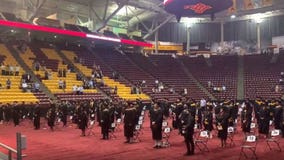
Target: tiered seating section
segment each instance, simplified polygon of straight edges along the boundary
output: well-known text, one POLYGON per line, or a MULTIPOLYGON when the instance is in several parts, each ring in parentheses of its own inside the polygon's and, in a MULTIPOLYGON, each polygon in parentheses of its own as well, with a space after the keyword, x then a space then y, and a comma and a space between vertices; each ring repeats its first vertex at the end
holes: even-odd
POLYGON ((209 60, 207 61, 211 61, 212 66, 209 66, 206 62, 205 58, 203 57, 189 58, 191 57, 184 56, 182 59, 184 63, 187 67, 188 69, 199 82, 212 94, 218 99, 236 99, 237 97, 237 79, 238 61, 238 57, 236 56, 211 56, 209 60), (219 92, 213 91, 214 87, 218 87, 218 88, 222 87, 225 86, 225 91, 221 91, 219 92), (209 81, 211 82, 211 86, 207 86, 209 81))
POLYGON ((280 73, 284 71, 284 56, 280 55, 277 62, 272 64, 270 61, 272 57, 271 55, 246 55, 248 56, 244 56, 244 69, 245 87, 244 85, 245 91, 245 97, 253 99, 253 98, 260 97, 269 99, 270 98, 280 98, 284 93, 283 91, 278 92, 275 92, 275 86, 279 84, 280 74, 280 73))
POLYGON ((74 62, 74 57, 78 58, 80 63, 74 63, 75 66, 82 71, 85 75, 85 76, 90 77, 95 65, 100 66, 104 75, 103 80, 104 84, 109 87, 114 89, 116 85, 117 89, 117 94, 120 98, 128 100, 134 100, 139 99, 144 100, 148 100, 151 98, 145 94, 131 94, 131 89, 130 85, 127 85, 115 80, 110 78, 112 75, 112 70, 97 58, 86 50, 82 49, 76 53, 74 52, 66 51, 62 51, 69 60, 74 62))
MULTIPOLYGON (((1 85, 0 94, 0 102, 5 103, 12 103, 16 101, 19 102, 25 101, 26 102, 38 102, 38 100, 34 94, 30 92, 23 92, 21 88, 20 90, 21 82, 21 75, 23 74, 23 70, 20 66, 19 74, 18 76, 12 75, 1 75, 1 72, 0 75, 0 81, 1 85), (6 82, 9 78, 11 82, 11 88, 9 89, 7 89, 6 84, 6 82)), ((3 63, 6 67, 9 65, 14 66, 14 72, 15 70, 15 66, 19 66, 19 65, 4 44, 0 44, 0 63, 3 63)))
POLYGON ((20 55, 25 62, 34 72, 41 79, 43 84, 48 88, 51 93, 56 95, 59 99, 66 100, 70 100, 91 99, 89 98, 99 99, 103 97, 100 93, 98 93, 96 89, 84 89, 84 94, 80 95, 78 95, 74 94, 72 89, 73 85, 82 86, 83 84, 82 80, 77 80, 76 77, 76 73, 69 72, 66 64, 62 64, 64 63, 62 59, 54 49, 47 48, 43 48, 41 49, 34 46, 29 47, 26 52, 21 54, 20 55), (66 88, 64 89, 60 89, 59 86, 59 80, 65 81, 66 83, 66 88), (39 71, 34 70, 34 66, 32 65, 36 62, 40 63, 41 67, 39 71), (58 71, 60 70, 65 70, 66 72, 66 77, 59 76, 58 71), (50 77, 49 79, 45 79, 45 72, 49 73, 50 77))

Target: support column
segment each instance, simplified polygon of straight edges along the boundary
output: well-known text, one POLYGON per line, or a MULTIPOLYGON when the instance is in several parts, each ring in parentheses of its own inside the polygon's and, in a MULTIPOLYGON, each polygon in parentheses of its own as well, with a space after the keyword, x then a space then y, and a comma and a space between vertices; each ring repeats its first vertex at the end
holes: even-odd
POLYGON ((190 54, 190 33, 191 27, 187 27, 187 41, 186 50, 186 54, 190 54))
POLYGON ((224 23, 222 20, 221 25, 221 47, 225 46, 224 45, 224 23))
POLYGON ((159 39, 158 37, 159 35, 158 31, 159 33, 158 29, 155 33, 155 51, 156 55, 158 53, 159 39))
POLYGON ((257 52, 260 53, 261 47, 261 41, 260 28, 260 23, 257 23, 257 52))

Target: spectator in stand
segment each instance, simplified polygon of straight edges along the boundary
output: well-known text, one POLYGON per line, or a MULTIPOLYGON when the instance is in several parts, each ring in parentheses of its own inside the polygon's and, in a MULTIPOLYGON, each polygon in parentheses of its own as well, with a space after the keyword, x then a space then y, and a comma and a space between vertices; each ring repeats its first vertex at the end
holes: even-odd
POLYGON ((66 82, 67 81, 63 80, 63 90, 65 93, 66 86, 66 82))
POLYGON ((224 84, 222 87, 222 91, 226 91, 226 86, 224 84))
POLYGON ((62 71, 62 76, 65 77, 66 77, 66 71, 65 67, 62 71))
POLYGON ((2 64, 1 62, 1 73, 2 75, 6 75, 6 67, 3 62, 2 64))
POLYGON ((10 89, 12 84, 11 85, 11 80, 8 78, 6 82, 6 88, 9 89, 10 89))
POLYGON ((23 92, 27 92, 28 86, 29 85, 25 82, 23 82, 21 87, 23 91, 23 92))
POLYGON ((58 77, 62 77, 63 73, 62 74, 62 69, 58 69, 58 77))
POLYGON ((282 79, 283 77, 284 79, 284 72, 282 72, 280 74, 282 79))
POLYGON ((10 65, 9 68, 9 75, 14 75, 14 66, 10 65))
POLYGON ((280 92, 280 88, 279 85, 276 85, 275 88, 275 92, 278 93, 280 92))
POLYGON ((49 76, 49 74, 47 70, 45 70, 44 73, 45 77, 44 75, 44 78, 46 80, 50 79, 48 78, 49 76))
POLYGON ((119 79, 119 75, 118 72, 114 71, 113 73, 112 71, 112 78, 116 80, 117 79, 119 79))
POLYGON ((84 90, 83 86, 79 86, 77 89, 77 93, 78 95, 82 95, 84 91, 84 90))
POLYGON ((184 88, 183 95, 187 95, 188 93, 187 88, 184 88))
POLYGON ((58 85, 59 89, 63 89, 63 84, 64 86, 63 82, 64 81, 60 79, 58 82, 58 85))
POLYGON ((39 71, 40 67, 40 64, 36 61, 34 65, 36 71, 39 71))
POLYGON ((208 81, 208 88, 211 88, 212 84, 212 82, 210 81, 208 81))
POLYGON ((89 90, 90 89, 94 89, 94 87, 93 80, 89 80, 88 85, 89 90))
POLYGON ((146 85, 146 81, 144 80, 142 80, 141 85, 141 87, 145 87, 146 85))
POLYGON ((78 89, 77 85, 74 84, 72 87, 73 94, 77 94, 77 87, 78 89))
POLYGON ((37 82, 35 82, 34 85, 34 90, 35 92, 39 92, 40 88, 40 84, 37 82))
POLYGON ((27 83, 30 83, 31 81, 31 75, 30 74, 26 74, 26 78, 25 79, 27 83))
POLYGON ((279 79, 279 83, 280 85, 284 85, 284 83, 283 79, 279 79))
POLYGON ((19 76, 20 67, 17 65, 15 67, 15 76, 19 76))
POLYGON ((117 90, 118 90, 117 86, 115 86, 113 92, 113 94, 117 94, 117 90))

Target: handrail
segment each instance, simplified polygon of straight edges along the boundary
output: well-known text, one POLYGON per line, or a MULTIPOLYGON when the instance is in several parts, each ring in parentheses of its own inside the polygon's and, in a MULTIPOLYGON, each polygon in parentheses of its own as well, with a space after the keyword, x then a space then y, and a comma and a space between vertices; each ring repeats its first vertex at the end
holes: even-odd
POLYGON ((14 149, 2 143, 0 143, 0 146, 6 149, 15 153, 17 153, 17 150, 14 149))

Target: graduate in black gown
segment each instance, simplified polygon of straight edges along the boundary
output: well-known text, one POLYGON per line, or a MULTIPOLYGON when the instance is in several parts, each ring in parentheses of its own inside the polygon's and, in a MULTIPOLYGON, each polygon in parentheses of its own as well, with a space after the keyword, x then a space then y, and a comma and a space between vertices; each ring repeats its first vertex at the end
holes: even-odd
POLYGON ((19 125, 20 113, 20 109, 17 103, 18 102, 14 102, 12 112, 13 119, 14 125, 15 127, 19 125))
POLYGON ((209 132, 209 135, 211 138, 212 134, 211 136, 211 132, 213 129, 213 115, 212 111, 209 106, 207 106, 205 111, 204 112, 204 119, 203 121, 204 129, 209 132))
POLYGON ((80 112, 79 113, 79 120, 78 118, 79 129, 81 129, 82 133, 81 132, 81 136, 86 136, 85 132, 87 127, 88 127, 88 116, 87 111, 82 108, 80 112))
POLYGON ((217 125, 216 127, 218 131, 218 138, 220 138, 221 142, 221 147, 225 147, 226 146, 226 142, 228 133, 227 134, 228 125, 228 121, 229 115, 225 110, 223 106, 221 109, 220 107, 220 111, 219 113, 216 117, 216 125, 217 125))
POLYGON ((47 119, 48 125, 50 128, 52 132, 54 129, 55 122, 56 116, 56 110, 54 102, 53 104, 52 102, 51 107, 48 111, 47 114, 47 119))
POLYGON ((103 106, 101 114, 101 132, 103 136, 102 139, 106 140, 109 139, 109 131, 111 123, 110 120, 110 113, 109 106, 103 106))
POLYGON ((61 119, 63 123, 63 127, 66 127, 67 126, 67 122, 68 108, 68 102, 67 101, 63 101, 61 105, 60 106, 61 119))
POLYGON ((163 113, 161 109, 157 103, 155 103, 152 110, 150 112, 150 119, 152 135, 152 139, 155 141, 154 148, 161 148, 162 146, 162 141, 161 143, 162 137, 162 127, 163 117, 163 113))
POLYGON ((283 108, 279 102, 277 100, 274 110, 274 125, 275 129, 281 129, 281 125, 282 121, 281 123, 283 108))
POLYGON ((242 130, 245 134, 250 133, 251 128, 252 114, 252 110, 251 106, 247 103, 245 103, 241 113, 241 126, 242 130))
POLYGON ((269 128, 270 114, 269 116, 270 112, 268 108, 267 103, 264 104, 262 104, 260 109, 259 112, 259 120, 260 118, 259 127, 259 133, 268 136, 269 132, 269 128))
POLYGON ((130 105, 127 105, 125 110, 124 113, 125 117, 124 115, 124 135, 126 138, 125 144, 126 143, 132 143, 133 141, 133 136, 135 135, 133 135, 136 123, 135 121, 136 119, 136 109, 132 104, 128 104, 130 105))
POLYGON ((4 109, 2 103, 0 101, 0 124, 2 124, 4 119, 4 109))
POLYGON ((40 121, 41 111, 39 105, 39 103, 37 102, 34 109, 34 115, 33 113, 34 119, 34 129, 36 130, 40 129, 40 121))
POLYGON ((186 157, 188 155, 193 155, 194 153, 194 147, 195 149, 193 137, 194 133, 194 127, 195 121, 194 117, 189 109, 185 108, 180 115, 181 125, 181 135, 183 135, 185 140, 185 143, 187 148, 187 152, 185 153, 186 157))

